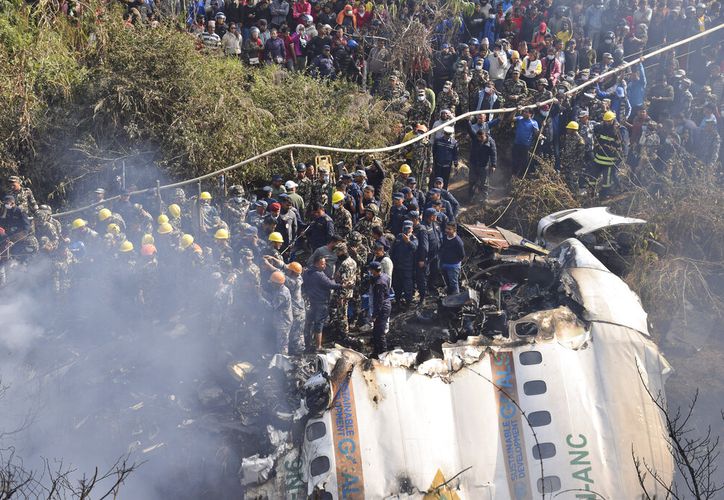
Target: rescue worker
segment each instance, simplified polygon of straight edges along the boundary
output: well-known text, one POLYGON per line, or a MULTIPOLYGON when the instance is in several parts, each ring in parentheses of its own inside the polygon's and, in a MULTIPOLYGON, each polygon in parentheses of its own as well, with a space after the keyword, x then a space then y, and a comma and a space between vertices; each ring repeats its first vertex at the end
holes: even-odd
POLYGON ((397 192, 407 185, 406 184, 407 179, 412 172, 411 168, 407 163, 403 163, 399 168, 395 181, 393 185, 393 192, 397 192))
POLYGON ((323 203, 315 200, 310 206, 311 221, 306 230, 306 239, 312 252, 328 243, 335 234, 335 228, 333 219, 327 215, 323 203))
POLYGON ((468 191, 470 198, 474 197, 479 192, 481 195, 483 205, 487 202, 489 191, 489 176, 495 172, 497 160, 497 150, 495 141, 488 133, 485 128, 479 128, 475 134, 473 131, 472 125, 466 121, 467 130, 471 140, 469 162, 468 166, 469 170, 468 191))
POLYGON ((565 181, 569 189, 574 195, 578 194, 580 187, 580 178, 586 157, 586 147, 584 139, 579 134, 579 124, 575 121, 570 121, 566 126, 566 132, 561 139, 560 150, 560 170, 565 181))
POLYGON ((622 142, 620 133, 615 122, 616 114, 612 111, 607 111, 603 116, 603 122, 594 127, 594 140, 593 161, 597 174, 600 179, 601 193, 603 195, 608 194, 614 186, 618 184, 617 170, 619 165, 622 160, 622 142))
POLYGON ((444 128, 444 136, 442 139, 435 141, 432 152, 433 156, 434 171, 433 173, 434 177, 441 177, 443 180, 443 188, 447 189, 452 169, 457 167, 458 162, 459 150, 458 144, 454 137, 454 127, 448 126, 444 128))
MULTIPOLYGON (((290 334, 294 320, 292 307, 292 301, 290 291, 285 285, 286 277, 282 271, 276 270, 269 277, 270 291, 268 299, 262 296, 262 302, 269 310, 272 316, 273 331, 275 335, 277 352, 287 356, 290 352, 290 334)), ((298 351, 300 345, 295 345, 291 350, 298 351)))
POLYGON ((337 257, 337 262, 334 277, 335 282, 342 285, 343 289, 335 290, 332 297, 333 308, 331 316, 331 324, 335 327, 339 340, 346 340, 349 334, 349 304, 353 296, 353 291, 358 282, 358 270, 356 262, 349 254, 347 244, 341 243, 336 246, 335 250, 337 257))
POLYGON ((352 214, 344 207, 343 203, 345 199, 345 194, 339 191, 335 191, 332 196, 333 210, 333 216, 334 230, 336 234, 344 238, 346 238, 353 226, 352 219, 352 214))
POLYGON ((368 265, 371 279, 369 294, 371 304, 370 309, 373 322, 372 337, 373 335, 373 351, 372 356, 377 357, 387 350, 387 340, 386 336, 389 329, 389 320, 391 312, 390 287, 390 277, 382 272, 382 267, 380 262, 374 261, 368 265))
POLYGON ((238 234, 241 230, 241 224, 245 222, 250 205, 249 201, 244 198, 244 191, 242 186, 238 185, 233 185, 228 190, 229 195, 222 208, 222 219, 227 223, 232 234, 238 234))
POLYGON ((364 218, 360 219, 353 229, 353 230, 358 232, 364 239, 368 247, 370 246, 372 241, 373 241, 372 228, 376 226, 382 227, 384 222, 378 217, 379 209, 376 204, 372 203, 365 207, 365 214, 364 218))
POLYGON ((302 287, 303 283, 302 274, 303 270, 301 265, 297 262, 292 262, 286 266, 286 278, 285 285, 290 293, 292 308, 292 314, 293 320, 289 335, 289 354, 296 355, 302 354, 305 350, 304 337, 304 331, 306 312, 306 307, 302 293, 302 287))
MULTIPOLYGON (((330 186, 329 184, 330 176, 328 169, 324 167, 319 167, 319 178, 312 184, 311 189, 310 201, 309 206, 313 207, 315 203, 319 204, 323 207, 328 207, 330 186)), ((314 212, 314 207, 310 209, 314 212)))
POLYGON ((429 124, 433 109, 431 104, 426 97, 425 90, 418 90, 415 99, 407 113, 407 123, 413 127, 419 124, 429 124))
POLYGON ((408 209, 403 203, 404 197, 404 193, 398 192, 393 194, 392 199, 392 206, 391 206, 386 227, 392 234, 399 234, 402 229, 402 225, 406 218, 408 209))
POLYGON ((393 263, 395 270, 393 282, 393 286, 395 291, 396 301, 403 309, 410 305, 413 299, 414 289, 414 277, 416 265, 416 254, 418 246, 418 241, 413 232, 413 223, 406 220, 403 224, 402 232, 397 235, 390 251, 390 257, 393 263))
POLYGON ((22 185, 20 177, 16 176, 10 176, 8 179, 10 189, 10 193, 14 198, 14 202, 16 207, 29 216, 33 216, 38 209, 38 205, 30 188, 24 187, 22 185))
POLYGON ((206 191, 201 193, 196 201, 193 214, 194 228, 197 236, 202 237, 208 234, 213 226, 215 225, 215 218, 219 217, 218 211, 211 203, 212 197, 210 193, 206 191))
POLYGON ((441 194, 441 199, 447 201, 450 205, 452 209, 453 216, 457 217, 460 207, 460 203, 452 193, 450 190, 443 189, 444 181, 441 177, 437 177, 433 179, 433 188, 439 189, 441 194))
MULTIPOLYGON (((108 208, 102 208, 98 213, 97 217, 99 222, 104 227, 112 223, 118 225, 122 231, 126 231, 126 225, 123 219, 120 214, 114 213, 108 208)), ((96 228, 96 229, 101 226, 99 223, 96 228)), ((164 216, 168 222, 168 218, 164 216)))
POLYGON ((454 223, 447 223, 445 227, 445 234, 442 240, 439 253, 440 261, 440 269, 442 274, 445 279, 447 295, 453 295, 459 293, 459 280, 462 260, 465 258, 465 252, 462 240, 457 234, 457 225, 454 223))
POLYGON ((317 255, 314 260, 313 265, 304 272, 302 289, 309 303, 304 332, 305 344, 308 350, 312 349, 321 350, 323 329, 329 316, 329 309, 330 293, 335 290, 341 289, 342 285, 336 283, 325 274, 326 266, 326 259, 321 255, 317 255))
POLYGON ((263 251, 261 271, 264 277, 268 277, 274 271, 284 268, 284 260, 280 251, 284 243, 283 236, 277 232, 273 232, 268 236, 267 246, 263 251))
POLYGON ((442 90, 436 96, 436 107, 437 105, 436 113, 440 114, 442 110, 450 110, 454 116, 454 114, 460 102, 460 98, 457 92, 453 89, 453 85, 452 81, 445 81, 442 90))
MULTIPOLYGON (((296 169, 296 177, 294 181, 297 185, 296 189, 296 193, 302 198, 304 207, 308 207, 311 202, 311 196, 312 178, 306 175, 307 169, 305 164, 300 162, 296 164, 295 171, 296 169)), ((300 212, 305 216, 305 210, 300 212)))
POLYGON ((526 83, 520 79, 520 69, 512 69, 512 78, 505 81, 503 85, 502 93, 507 102, 513 103, 517 103, 528 96, 528 91, 526 83))
POLYGON ((12 194, 8 194, 3 197, 3 204, 0 210, 0 228, 2 228, 4 237, 0 245, 0 259, 6 259, 10 255, 19 258, 23 258, 37 252, 38 248, 38 242, 32 234, 30 221, 26 212, 22 211, 15 203, 16 196, 12 194))
POLYGON ((218 229, 214 235, 214 244, 213 253, 214 259, 223 275, 230 273, 233 267, 234 256, 234 252, 229 242, 229 232, 225 229, 218 229))

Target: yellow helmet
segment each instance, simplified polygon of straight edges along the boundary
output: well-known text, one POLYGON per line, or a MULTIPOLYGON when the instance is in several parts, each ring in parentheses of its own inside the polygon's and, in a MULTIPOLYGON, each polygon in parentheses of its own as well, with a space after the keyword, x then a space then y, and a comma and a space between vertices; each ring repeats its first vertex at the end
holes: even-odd
POLYGON ((172 204, 168 206, 168 210, 171 215, 175 218, 179 218, 181 214, 181 209, 179 205, 177 204, 172 204))
POLYGON ((179 244, 182 249, 186 249, 187 248, 193 244, 194 240, 193 236, 190 234, 184 234, 180 239, 180 240, 179 244))
POLYGON ((344 193, 340 192, 341 191, 337 191, 333 193, 332 198, 332 204, 336 204, 342 201, 345 197, 344 193))
POLYGON ((160 224, 157 231, 160 234, 168 234, 172 232, 173 231, 173 227, 167 222, 160 224))
POLYGON ((119 248, 119 252, 124 253, 130 252, 133 251, 134 247, 131 241, 126 240, 121 243, 121 244, 119 248))
POLYGON ((144 234, 144 236, 142 238, 142 245, 153 244, 155 243, 155 240, 152 234, 144 234))
POLYGON ((402 164, 399 169, 399 173, 404 174, 410 174, 413 172, 408 164, 402 164))
POLYGON ((579 124, 575 121, 571 121, 567 124, 566 129, 573 130, 579 130, 579 124))
POLYGON ((160 224, 168 223, 169 221, 169 220, 168 216, 164 214, 160 214, 157 218, 157 223, 160 224))
POLYGON ((222 229, 218 229, 215 233, 214 238, 218 240, 225 240, 229 239, 229 234, 228 230, 221 228, 222 229))
POLYGON ((284 274, 280 271, 274 271, 271 275, 269 281, 276 284, 283 285, 285 282, 286 278, 284 274))
POLYGON ((283 237, 281 233, 277 232, 273 232, 269 235, 268 239, 270 242, 283 243, 283 237))
POLYGON ((112 214, 111 210, 110 210, 106 208, 102 208, 98 213, 98 217, 100 221, 104 221, 109 218, 112 214))
POLYGON ((611 121, 615 119, 616 118, 616 114, 612 111, 606 111, 603 116, 603 121, 611 121))
POLYGON ((121 231, 119 226, 115 223, 109 223, 107 227, 107 233, 117 235, 119 235, 121 231))
POLYGON ((78 218, 72 221, 72 229, 79 229, 84 227, 87 225, 87 221, 81 218, 78 218))
POLYGON ((208 192, 205 191, 200 194, 200 199, 203 200, 211 200, 212 198, 211 194, 208 192))

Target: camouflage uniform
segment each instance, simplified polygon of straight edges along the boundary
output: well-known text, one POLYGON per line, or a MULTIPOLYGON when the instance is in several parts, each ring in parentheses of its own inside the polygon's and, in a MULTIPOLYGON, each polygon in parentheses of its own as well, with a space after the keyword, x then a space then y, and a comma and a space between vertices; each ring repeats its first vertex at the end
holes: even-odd
POLYGON ((76 262, 74 255, 66 246, 56 249, 50 253, 53 268, 52 273, 53 289, 58 295, 67 293, 71 286, 71 268, 76 262))
POLYGON ((586 152, 586 147, 584 139, 577 133, 573 134, 567 133, 561 137, 560 154, 560 166, 562 174, 568 187, 575 196, 579 189, 579 179, 583 168, 585 164, 586 152))
MULTIPOLYGON (((348 244, 349 256, 356 262, 358 271, 361 274, 366 267, 369 252, 368 248, 364 245, 362 236, 357 231, 352 231, 348 238, 348 244)), ((353 291, 351 303, 358 320, 364 317, 367 314, 362 309, 362 304, 361 300, 362 290, 361 288, 362 284, 359 279, 353 291)))
POLYGON ((306 318, 306 305, 301 290, 303 281, 302 276, 291 276, 287 275, 285 285, 288 289, 290 293, 292 305, 292 311, 293 321, 289 336, 289 350, 290 354, 301 354, 304 350, 305 346, 304 337, 304 326, 306 318))
POLYGON ((348 308, 349 303, 353 296, 353 287, 358 283, 358 276, 357 263, 349 255, 345 260, 337 263, 334 279, 338 284, 351 287, 334 290, 332 300, 333 308, 330 315, 331 322, 343 338, 349 333, 348 308))
POLYGON ((33 215, 38 209, 38 205, 35 199, 31 189, 25 187, 21 187, 20 190, 11 192, 15 199, 15 203, 17 207, 21 209, 25 214, 33 215))
POLYGON ((360 219, 354 228, 354 231, 357 231, 363 238, 363 242, 368 249, 371 245, 373 240, 372 228, 375 226, 383 226, 382 220, 378 216, 374 216, 371 220, 366 217, 360 219))
POLYGON ((504 82, 502 92, 505 98, 510 101, 514 102, 518 102, 523 99, 528 95, 528 91, 526 83, 520 79, 516 81, 512 79, 509 79, 504 82))
POLYGON ((309 208, 313 203, 317 202, 321 203, 324 207, 328 206, 330 185, 320 179, 316 182, 312 184, 311 190, 310 201, 309 208))
POLYGON ((49 245, 51 251, 55 251, 58 247, 60 240, 62 227, 57 220, 53 219, 43 211, 41 210, 37 212, 38 216, 35 220, 35 231, 36 237, 40 240, 46 238, 45 242, 41 243, 41 247, 45 247, 49 245))
MULTIPOLYGON (((453 78, 453 85, 454 91, 459 95, 459 114, 466 113, 469 109, 469 82, 471 81, 471 77, 469 74, 467 66, 464 61, 460 61, 456 67, 455 75, 453 78)), ((447 108, 454 112, 454 108, 447 108)))
POLYGON ((399 99, 404 96, 405 90, 404 84, 398 79, 393 83, 387 82, 381 90, 380 94, 380 98, 385 100, 392 101, 399 99))
POLYGON ((302 180, 296 179, 293 181, 298 184, 296 189, 296 193, 304 200, 304 206, 307 207, 310 205, 312 192, 312 180, 305 176, 302 180))
POLYGON ((228 223, 231 233, 235 235, 240 234, 241 230, 241 224, 245 221, 250 205, 249 201, 241 196, 227 198, 222 208, 222 218, 228 223))
POLYGON ((488 72, 483 69, 477 69, 477 68, 473 70, 472 75, 470 82, 468 86, 469 92, 469 102, 472 103, 472 107, 477 106, 478 99, 479 93, 485 86, 485 85, 489 80, 489 76, 488 72))
POLYGON ((352 229, 352 215, 347 209, 342 206, 339 207, 341 208, 335 209, 332 217, 334 224, 335 233, 343 238, 346 238, 348 234, 352 229))
POLYGON ((412 175, 416 178, 418 186, 428 186, 428 176, 432 169, 432 147, 428 137, 425 138, 411 145, 412 157, 410 161, 410 166, 412 170, 412 175))
POLYGON ((457 106, 460 101, 460 98, 458 94, 455 90, 452 89, 448 92, 441 91, 437 94, 436 99, 436 114, 438 114, 444 109, 450 110, 453 115, 455 115, 457 106))
POLYGON ((432 104, 426 99, 421 101, 416 99, 411 106, 407 114, 407 122, 414 127, 417 124, 421 124, 428 125, 432 114, 432 104))

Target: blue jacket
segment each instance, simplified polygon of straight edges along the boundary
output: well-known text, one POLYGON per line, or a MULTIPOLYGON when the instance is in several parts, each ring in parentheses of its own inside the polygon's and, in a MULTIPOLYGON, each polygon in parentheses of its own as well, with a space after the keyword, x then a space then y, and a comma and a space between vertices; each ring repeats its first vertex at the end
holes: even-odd
POLYGON ((457 264, 461 263, 465 256, 464 246, 460 237, 457 234, 454 238, 450 239, 446 236, 443 236, 442 243, 440 249, 440 261, 441 265, 450 264, 457 264))
POLYGON ((388 227, 392 234, 396 235, 402 232, 402 225, 405 220, 408 210, 404 204, 400 206, 394 206, 390 208, 389 220, 388 227))
POLYGON ((446 166, 452 166, 453 164, 457 164, 459 150, 457 141, 453 138, 444 137, 435 141, 433 147, 433 152, 432 150, 435 165, 446 166))
POLYGON ((390 278, 387 274, 381 273, 378 277, 374 278, 370 286, 370 294, 372 298, 372 316, 378 316, 381 314, 389 314, 391 309, 390 290, 390 278))
POLYGON ((333 220, 326 213, 325 215, 311 222, 311 227, 306 231, 306 236, 312 250, 316 250, 318 248, 327 244, 335 233, 333 220))
POLYGON ((306 295, 309 301, 313 303, 328 303, 330 299, 330 295, 331 291, 341 289, 342 285, 338 284, 328 277, 324 272, 313 267, 306 269, 303 278, 302 290, 306 295))
POLYGON ((411 272, 415 269, 416 256, 418 245, 418 240, 412 233, 409 237, 410 241, 407 243, 402 240, 401 235, 397 235, 390 251, 390 257, 394 264, 395 274, 399 271, 404 272, 404 271, 411 272))
POLYGON ((627 91, 630 104, 634 107, 643 106, 645 97, 647 83, 644 66, 639 62, 638 68, 640 76, 639 80, 630 80, 628 83, 627 91))

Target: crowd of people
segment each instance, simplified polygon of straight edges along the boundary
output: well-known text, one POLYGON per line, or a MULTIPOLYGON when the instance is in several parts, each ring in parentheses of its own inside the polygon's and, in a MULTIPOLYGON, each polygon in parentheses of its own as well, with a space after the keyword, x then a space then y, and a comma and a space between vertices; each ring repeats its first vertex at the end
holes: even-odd
MULTIPOLYGON (((294 175, 274 175, 269 185, 248 193, 238 184, 214 196, 206 190, 190 197, 182 187, 167 196, 165 191, 146 201, 122 190, 117 201, 105 202, 105 189, 96 189, 96 205, 62 226, 48 205, 39 205, 20 177, 10 176, 0 212, 0 281, 7 282, 9 267, 26 265, 39 253, 52 263, 52 288, 60 298, 100 269, 111 269, 137 308, 169 306, 162 290, 178 287, 181 278, 208 285, 212 295, 213 330, 264 324, 282 354, 319 349, 327 339, 351 343, 350 330, 371 328, 375 355, 387 350, 386 337, 393 305, 403 310, 435 293, 457 294, 465 248, 457 232, 458 201, 449 189, 450 178, 467 150, 468 190, 473 199, 486 202, 490 175, 499 163, 518 177, 536 168, 537 158, 548 158, 576 195, 590 188, 605 195, 616 190, 620 171, 633 179, 684 178, 692 168, 707 168, 719 174, 721 111, 724 83, 720 37, 703 38, 685 45, 682 56, 671 50, 645 64, 638 59, 645 52, 721 24, 720 3, 690 5, 683 0, 560 2, 545 1, 476 2, 466 15, 445 17, 426 3, 319 2, 276 0, 205 0, 188 7, 188 32, 197 37, 200 50, 241 59, 240 65, 277 65, 323 78, 347 78, 382 99, 403 118, 398 137, 402 143, 469 110, 480 113, 401 149, 399 158, 357 169, 298 163, 294 175), (392 53, 405 41, 390 30, 396 20, 418 21, 431 29, 429 57, 414 62, 415 76, 392 66, 392 53), (384 179, 392 177, 389 207, 382 197, 384 179), (577 94, 569 90, 592 79, 596 82, 577 94), (516 112, 495 115, 489 111, 503 107, 517 108, 516 112), (621 72, 606 74, 630 60, 639 61, 621 72)), ((144 23, 160 14, 164 6, 148 0, 127 3, 130 22, 144 23)))

